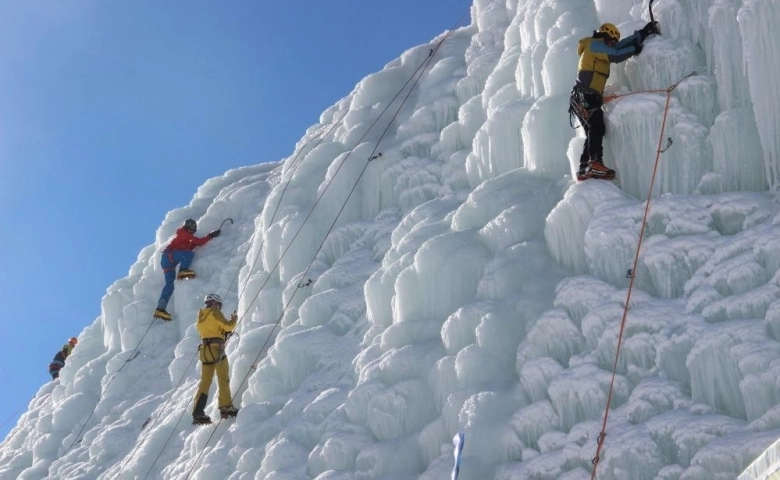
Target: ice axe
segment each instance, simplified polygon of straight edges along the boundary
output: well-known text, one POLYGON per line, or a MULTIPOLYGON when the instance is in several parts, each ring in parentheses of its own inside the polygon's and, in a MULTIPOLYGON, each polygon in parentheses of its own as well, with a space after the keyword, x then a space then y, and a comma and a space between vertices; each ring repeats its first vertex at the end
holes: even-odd
MULTIPOLYGON (((652 9, 652 5, 655 0, 649 0, 648 8, 649 12, 650 20, 651 22, 656 23, 652 9)), ((660 26, 658 26, 658 31, 660 36, 660 26)))
POLYGON ((220 231, 222 229, 224 225, 228 222, 232 225, 234 223, 232 218, 228 217, 222 221, 219 227, 220 231))

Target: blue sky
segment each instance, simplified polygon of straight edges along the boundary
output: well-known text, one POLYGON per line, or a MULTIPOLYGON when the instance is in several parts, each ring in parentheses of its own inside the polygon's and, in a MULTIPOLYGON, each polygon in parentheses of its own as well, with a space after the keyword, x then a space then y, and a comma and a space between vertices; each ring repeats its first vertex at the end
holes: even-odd
MULTIPOLYGON (((41 0, 34 2, 3 2, 0 6, 0 261, 0 289, 7 299, 0 324, 0 333, 6 341, 6 361, 0 363, 4 395, 0 396, 0 424, 29 401, 42 383, 50 381, 46 367, 63 343, 99 317, 101 297, 114 281, 125 276, 141 249, 154 241, 155 231, 169 210, 186 205, 203 182, 231 168, 287 158, 307 127, 315 123, 323 110, 350 92, 359 79, 379 69, 410 47, 430 41, 468 12, 469 0, 330 1, 286 0, 277 2, 180 0, 156 1, 41 0)), ((15 417, 0 429, 2 438, 15 423, 15 417)))

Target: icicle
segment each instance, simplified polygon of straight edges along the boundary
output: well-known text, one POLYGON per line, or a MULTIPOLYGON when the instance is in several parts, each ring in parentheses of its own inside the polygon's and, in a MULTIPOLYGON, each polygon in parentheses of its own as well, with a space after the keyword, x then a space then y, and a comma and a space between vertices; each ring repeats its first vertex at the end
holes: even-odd
POLYGON ((756 123, 764 152, 767 169, 767 179, 771 188, 776 189, 780 183, 780 96, 778 96, 778 79, 780 75, 780 31, 777 27, 780 23, 780 9, 777 4, 777 0, 745 0, 745 5, 739 10, 738 19, 742 34, 743 48, 752 101, 755 109, 756 123))
MULTIPOLYGON (((664 112, 665 97, 661 95, 642 94, 616 101, 607 116, 609 146, 615 158, 620 183, 624 191, 643 198, 647 196, 652 176, 664 112)), ((663 193, 693 193, 705 173, 711 170, 711 152, 706 141, 707 129, 699 123, 697 118, 683 110, 678 102, 673 100, 670 105, 664 137, 673 139, 674 146, 662 154, 656 180, 656 187, 663 193)))
POLYGON ((752 108, 744 107, 724 112, 718 116, 707 139, 713 151, 713 162, 714 172, 720 175, 724 191, 737 191, 741 190, 762 191, 768 187, 763 159, 763 154, 752 108))
POLYGON ((718 97, 721 111, 749 104, 750 100, 748 81, 743 67, 744 61, 742 44, 737 19, 737 11, 741 3, 737 0, 719 0, 710 8, 709 28, 719 34, 713 36, 713 54, 714 72, 718 87, 718 97))
POLYGON ((549 178, 559 178, 569 173, 569 165, 566 154, 572 131, 569 124, 569 117, 566 113, 569 103, 569 94, 550 97, 544 97, 535 102, 523 120, 522 134, 524 163, 529 170, 539 172, 549 178))

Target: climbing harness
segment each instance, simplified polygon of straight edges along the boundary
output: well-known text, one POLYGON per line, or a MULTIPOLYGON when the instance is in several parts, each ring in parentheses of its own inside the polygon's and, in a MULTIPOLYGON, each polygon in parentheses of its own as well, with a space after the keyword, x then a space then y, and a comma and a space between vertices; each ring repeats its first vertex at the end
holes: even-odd
POLYGON ((569 108, 568 109, 570 125, 573 128, 577 128, 574 124, 574 118, 578 119, 581 125, 587 123, 588 120, 592 111, 587 108, 587 104, 582 89, 579 85, 575 85, 572 89, 570 96, 569 108))
POLYGON ((598 93, 580 85, 576 84, 573 88, 570 97, 569 107, 568 111, 570 116, 570 127, 575 128, 573 120, 576 117, 581 125, 587 125, 590 117, 596 110, 600 109, 604 102, 602 98, 598 93))
POLYGON ((214 365, 219 363, 226 358, 225 347, 225 338, 205 338, 198 347, 198 351, 203 354, 202 365, 214 365), (214 351, 211 346, 216 344, 218 348, 216 356, 214 355, 214 351), (208 361, 204 360, 208 359, 208 361))

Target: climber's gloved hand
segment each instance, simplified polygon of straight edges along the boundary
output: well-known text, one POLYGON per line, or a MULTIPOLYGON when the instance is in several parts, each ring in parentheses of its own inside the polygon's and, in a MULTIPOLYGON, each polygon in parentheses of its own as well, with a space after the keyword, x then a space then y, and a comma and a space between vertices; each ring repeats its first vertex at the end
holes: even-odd
POLYGON ((643 28, 639 30, 641 36, 643 41, 648 37, 652 35, 660 35, 660 29, 657 21, 653 21, 647 23, 643 28))
POLYGON ((209 237, 211 238, 215 238, 219 236, 221 232, 219 229, 214 231, 213 231, 208 234, 209 237))

